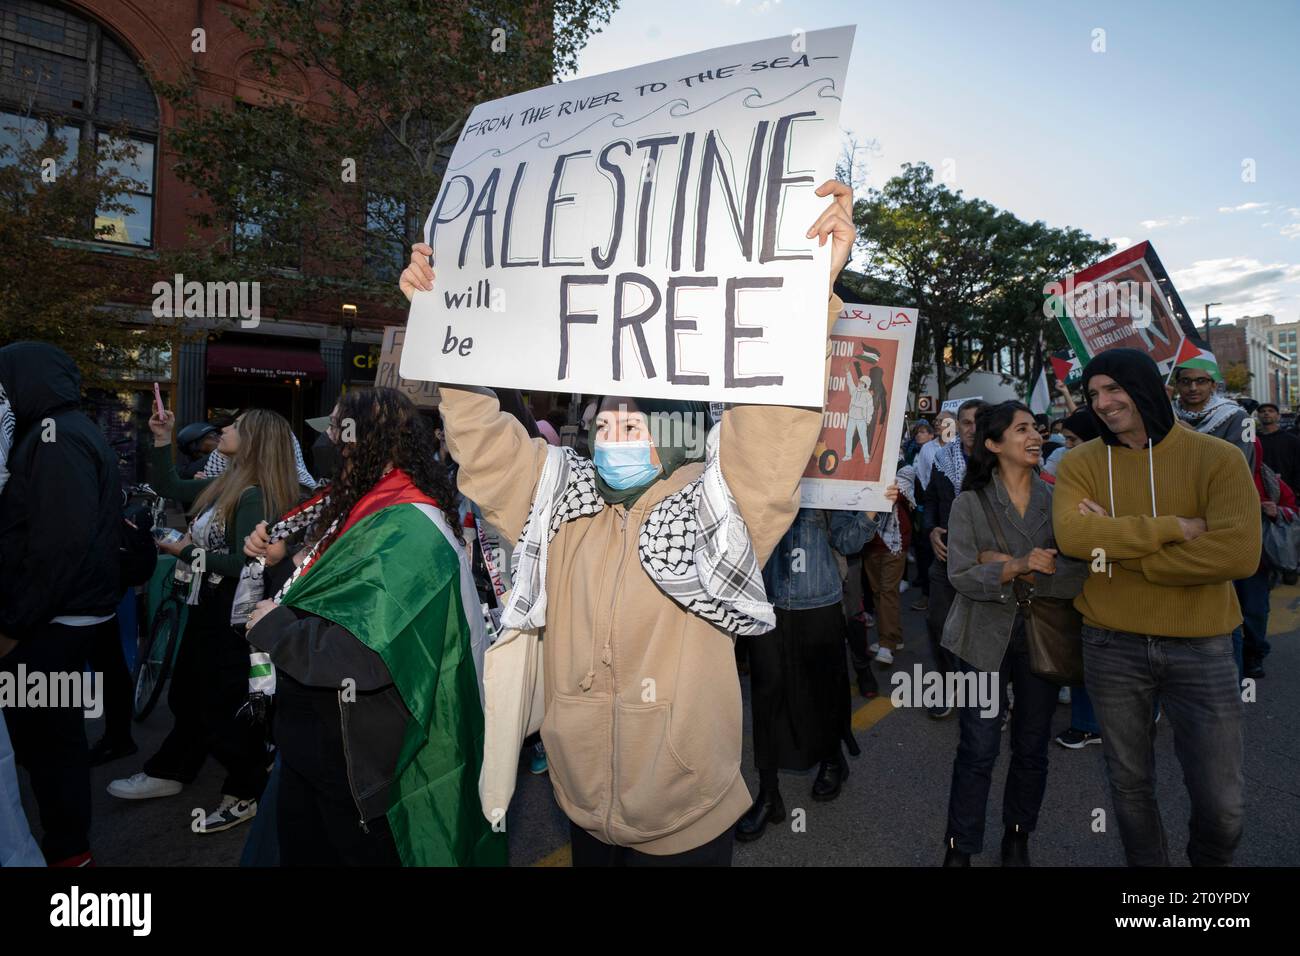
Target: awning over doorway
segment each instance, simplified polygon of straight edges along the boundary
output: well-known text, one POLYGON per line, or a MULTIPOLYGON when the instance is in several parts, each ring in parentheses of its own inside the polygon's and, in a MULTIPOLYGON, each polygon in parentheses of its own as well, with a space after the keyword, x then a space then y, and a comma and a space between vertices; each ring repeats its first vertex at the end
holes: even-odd
POLYGON ((325 364, 319 352, 301 351, 278 347, 213 343, 208 345, 206 362, 208 375, 247 377, 267 380, 294 378, 323 381, 326 377, 325 364))

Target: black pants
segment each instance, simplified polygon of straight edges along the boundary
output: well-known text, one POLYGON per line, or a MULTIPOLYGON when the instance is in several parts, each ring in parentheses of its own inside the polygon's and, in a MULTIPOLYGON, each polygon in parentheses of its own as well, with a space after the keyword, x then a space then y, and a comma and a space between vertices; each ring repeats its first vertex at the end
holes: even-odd
POLYGON ((928 593, 927 632, 935 669, 946 674, 956 670, 956 662, 950 653, 941 646, 943 630, 947 616, 955 597, 955 592, 948 578, 946 561, 941 561, 936 558, 931 563, 929 572, 930 588, 928 593))
POLYGON ((168 692, 168 703, 176 722, 157 753, 144 764, 144 772, 155 777, 192 783, 209 754, 217 758, 228 771, 221 793, 241 799, 257 799, 266 785, 270 757, 265 744, 265 728, 236 715, 248 697, 249 647, 241 632, 229 624, 235 582, 226 581, 216 590, 205 587, 198 604, 191 607, 168 692))
POLYGON ((923 533, 918 526, 914 531, 912 541, 917 567, 917 579, 914 583, 919 585, 923 593, 928 597, 931 591, 930 569, 935 559, 935 555, 927 533, 923 533))
POLYGON ((734 842, 734 826, 709 842, 682 853, 667 855, 650 855, 631 848, 606 844, 570 821, 572 867, 727 867, 731 865, 734 842))
POLYGON ((400 866, 401 862, 387 819, 382 816, 367 822, 366 829, 361 828, 355 803, 350 794, 330 792, 321 789, 282 760, 279 771, 278 793, 276 799, 276 828, 281 866, 400 866))
MULTIPOLYGON (((83 707, 7 707, 5 715, 17 762, 28 770, 39 810, 43 832, 42 849, 48 863, 54 863, 88 852, 91 811, 89 764, 83 707)), ((82 675, 90 644, 116 638, 118 624, 115 618, 103 624, 81 627, 47 623, 24 635, 16 648, 0 661, 0 671, 15 674, 22 663, 29 677, 35 672, 82 675)))
MULTIPOLYGON (((1001 721, 1007 705, 1006 685, 1014 683, 1015 703, 1008 732, 1012 754, 1003 798, 1002 819, 1005 826, 1031 831, 1035 828, 1046 787, 1051 724, 1057 702, 1059 687, 1031 673, 1023 625, 1018 618, 1013 637, 991 688, 997 712, 985 713, 973 701, 960 708, 960 740, 953 768, 946 836, 950 846, 972 855, 982 850, 989 790, 1001 740, 1001 721)), ((994 675, 978 672, 962 661, 961 672, 987 680, 994 675)))
POLYGON ((103 714, 105 721, 105 739, 116 745, 124 745, 132 741, 133 684, 123 650, 118 619, 114 618, 112 631, 97 635, 89 642, 88 659, 91 671, 102 675, 103 714))

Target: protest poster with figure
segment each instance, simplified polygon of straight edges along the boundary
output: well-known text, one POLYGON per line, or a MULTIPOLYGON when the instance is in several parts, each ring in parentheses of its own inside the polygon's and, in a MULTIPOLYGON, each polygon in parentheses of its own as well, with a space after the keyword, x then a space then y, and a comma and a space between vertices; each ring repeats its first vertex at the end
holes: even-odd
POLYGON ((433 381, 408 380, 402 377, 399 372, 404 346, 405 330, 399 326, 386 326, 376 369, 375 386, 393 388, 403 392, 419 408, 436 408, 440 402, 437 386, 433 381))
POLYGON ((1045 288, 1044 315, 1056 319, 1081 365, 1107 349, 1126 347, 1147 352, 1165 374, 1171 370, 1185 338, 1201 340, 1151 243, 1139 243, 1045 288))
POLYGON ((477 106, 464 125, 424 229, 438 275, 434 291, 413 296, 400 372, 407 379, 549 391, 812 406, 821 404, 830 247, 805 234, 830 202, 813 191, 833 176, 840 138, 838 117, 854 29, 846 26, 745 43, 529 91, 477 106))
POLYGON ((801 480, 801 506, 837 510, 886 510, 891 506, 883 492, 894 479, 903 436, 912 358, 918 319, 917 310, 889 306, 846 304, 833 328, 831 362, 825 397, 822 434, 801 480))

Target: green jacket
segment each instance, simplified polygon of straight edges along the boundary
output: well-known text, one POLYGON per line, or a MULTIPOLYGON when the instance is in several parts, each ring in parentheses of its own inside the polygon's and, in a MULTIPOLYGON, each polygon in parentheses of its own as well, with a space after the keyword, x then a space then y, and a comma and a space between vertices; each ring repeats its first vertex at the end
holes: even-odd
MULTIPOLYGON (((258 523, 269 518, 265 513, 263 495, 260 487, 251 486, 243 491, 238 503, 233 527, 226 527, 227 550, 223 552, 208 552, 206 559, 207 570, 229 578, 237 578, 247 560, 243 552, 243 541, 254 530, 258 523)), ((215 478, 197 479, 182 479, 175 469, 171 445, 154 447, 150 459, 150 484, 159 495, 177 500, 188 508, 215 478)), ((197 549, 194 544, 182 550, 179 560, 190 564, 197 549)))

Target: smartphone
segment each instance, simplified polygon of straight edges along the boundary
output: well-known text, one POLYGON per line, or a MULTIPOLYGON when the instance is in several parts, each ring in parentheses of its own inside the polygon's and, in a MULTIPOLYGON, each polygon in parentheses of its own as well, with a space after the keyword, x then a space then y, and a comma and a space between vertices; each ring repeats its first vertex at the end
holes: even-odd
POLYGON ((155 400, 155 407, 157 415, 160 419, 164 417, 164 409, 163 407, 161 393, 159 384, 156 381, 153 385, 154 396, 155 400))
POLYGON ((184 533, 175 529, 160 527, 156 527, 152 529, 152 534, 158 542, 174 543, 184 537, 184 533))

